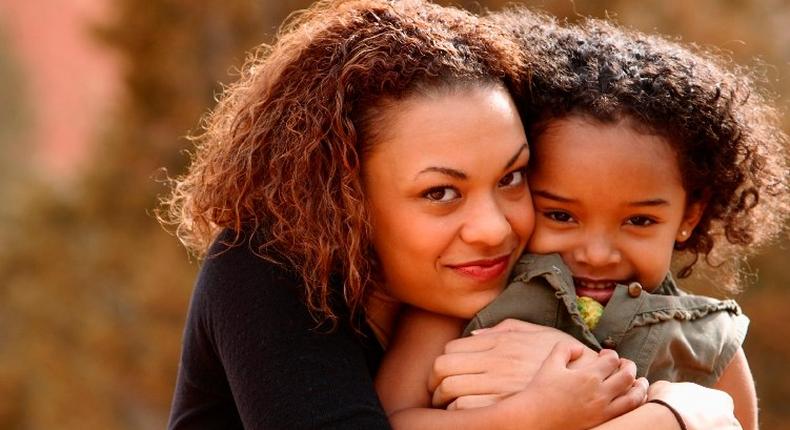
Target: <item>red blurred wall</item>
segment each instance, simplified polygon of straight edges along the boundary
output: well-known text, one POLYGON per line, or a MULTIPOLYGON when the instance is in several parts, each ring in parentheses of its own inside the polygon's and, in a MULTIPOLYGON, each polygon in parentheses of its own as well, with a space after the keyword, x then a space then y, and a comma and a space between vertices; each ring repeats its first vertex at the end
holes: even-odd
POLYGON ((92 25, 110 17, 110 0, 0 0, 0 30, 7 45, 6 52, 10 52, 23 78, 24 92, 31 99, 25 104, 31 107, 31 128, 25 132, 25 151, 31 153, 35 165, 55 180, 73 175, 87 155, 89 142, 102 130, 103 121, 120 89, 120 66, 109 50, 99 45, 91 34, 92 25))

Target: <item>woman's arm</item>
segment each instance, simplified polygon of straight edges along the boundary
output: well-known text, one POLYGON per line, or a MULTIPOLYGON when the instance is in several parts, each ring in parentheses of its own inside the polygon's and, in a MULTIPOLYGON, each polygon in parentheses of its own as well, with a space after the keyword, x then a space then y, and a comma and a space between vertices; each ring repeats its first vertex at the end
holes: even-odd
MULTIPOLYGON (((351 328, 341 322, 335 331, 329 332, 329 326, 318 327, 301 300, 299 280, 281 268, 259 258, 243 243, 206 260, 198 279, 189 313, 171 419, 170 428, 297 428, 340 428, 381 429, 390 428, 375 393, 371 376, 375 365, 369 357, 374 357, 351 328)), ((217 254, 218 244, 210 254, 217 254)))
MULTIPOLYGON (((660 381, 651 386, 649 400, 658 399, 664 401, 679 413, 687 430, 741 430, 742 428, 733 414, 733 403, 727 394, 721 391, 710 389, 692 383, 671 383, 664 381, 660 381), (657 385, 661 387, 660 393, 656 389, 657 385)), ((659 430, 682 430, 681 424, 671 410, 665 405, 649 402, 625 414, 593 428, 595 430, 630 430, 638 428, 649 428, 659 430)))
POLYGON ((647 403, 630 412, 615 418, 607 422, 593 428, 593 430, 630 430, 642 428, 648 428, 658 430, 681 430, 680 425, 676 418, 668 408, 662 405, 654 403, 647 403))
MULTIPOLYGON (((480 408, 447 410, 430 408, 432 399, 428 389, 428 378, 434 358, 443 353, 445 342, 460 333, 463 321, 414 309, 410 309, 403 314, 398 324, 398 330, 377 376, 376 386, 393 427, 410 429, 427 428, 433 429, 480 428, 533 428, 580 429, 587 428, 633 408, 621 395, 625 391, 631 391, 636 370, 632 363, 622 364, 614 351, 607 351, 574 368, 569 368, 568 363, 580 357, 586 348, 576 341, 552 345, 553 351, 546 357, 541 357, 540 367, 529 383, 516 387, 500 401, 480 408)), ((490 395, 498 390, 501 381, 486 374, 479 374, 475 381, 477 392, 490 395)), ((453 386, 453 376, 441 382, 443 386, 453 386)), ((635 388, 641 391, 641 401, 646 390, 646 382, 635 388)))
POLYGON ((730 362, 713 388, 725 391, 732 397, 734 404, 735 417, 738 419, 744 430, 756 430, 758 426, 757 409, 757 400, 754 382, 746 357, 742 349, 740 347, 738 351, 730 362))
POLYGON ((417 429, 498 428, 504 428, 507 405, 500 405, 494 408, 480 409, 472 411, 448 411, 441 408, 431 409, 431 396, 427 382, 431 367, 436 357, 442 354, 445 343, 457 337, 461 331, 465 321, 409 307, 402 311, 397 323, 397 329, 376 376, 375 385, 383 406, 394 428, 417 429))
POLYGON ((375 386, 383 407, 388 416, 409 408, 427 408, 431 406, 431 397, 427 383, 431 367, 436 357, 442 354, 445 343, 459 336, 465 321, 413 308, 407 306, 398 317, 396 333, 390 343, 375 379, 375 386))

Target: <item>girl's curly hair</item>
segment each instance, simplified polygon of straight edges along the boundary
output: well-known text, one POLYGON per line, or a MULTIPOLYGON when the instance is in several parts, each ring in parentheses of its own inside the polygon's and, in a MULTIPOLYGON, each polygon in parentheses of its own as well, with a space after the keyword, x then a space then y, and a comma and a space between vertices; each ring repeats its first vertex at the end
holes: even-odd
MULTIPOLYGON (((714 247, 725 238, 731 251, 743 257, 781 232, 788 213, 787 135, 780 128, 777 112, 756 86, 754 74, 717 55, 690 44, 684 45, 657 35, 650 35, 616 26, 605 21, 589 19, 577 25, 560 26, 554 20, 517 8, 489 16, 490 20, 510 32, 516 41, 538 61, 525 63, 525 73, 532 75, 520 104, 530 139, 540 132, 549 121, 573 115, 581 115, 603 123, 615 123, 626 120, 641 131, 665 137, 675 151, 684 186, 691 201, 704 201, 706 205, 702 218, 691 237, 675 248, 691 254, 691 260, 681 268, 679 276, 687 277, 701 255, 712 266, 710 257, 714 247)), ((734 270, 719 270, 725 287, 734 287, 734 270)))
POLYGON ((321 1, 288 19, 272 47, 259 47, 248 59, 237 82, 225 90, 216 108, 204 118, 202 134, 194 137, 196 148, 187 174, 175 180, 171 194, 163 199, 160 220, 175 227, 178 238, 201 258, 222 229, 236 231, 234 245, 241 244, 254 231, 265 240, 249 243, 261 257, 287 266, 302 277, 307 307, 319 321, 337 322, 340 309, 334 298, 339 289, 331 286, 330 279, 342 279, 343 304, 353 315, 364 307, 366 295, 376 280, 376 258, 371 246, 371 233, 360 174, 371 135, 375 137, 376 115, 369 113, 384 104, 433 88, 478 83, 503 84, 509 88, 522 87, 514 80, 521 66, 517 47, 496 28, 459 9, 442 7, 418 0, 352 0, 344 1, 321 1))

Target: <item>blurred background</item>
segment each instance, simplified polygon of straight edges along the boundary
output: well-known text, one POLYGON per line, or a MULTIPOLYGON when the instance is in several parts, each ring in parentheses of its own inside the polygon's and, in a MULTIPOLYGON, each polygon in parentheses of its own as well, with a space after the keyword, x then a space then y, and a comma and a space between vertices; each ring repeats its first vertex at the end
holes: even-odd
MULTIPOLYGON (((213 105, 222 83, 230 82, 249 48, 271 40, 280 22, 293 10, 309 5, 308 0, 27 0, 0 0, 0 429, 156 429, 165 427, 179 358, 181 332, 194 277, 199 266, 152 217, 158 195, 165 192, 163 167, 172 177, 184 172, 189 144, 184 136, 196 129, 200 116, 213 105)), ((619 23, 646 31, 655 31, 705 46, 719 46, 740 63, 751 65, 766 79, 765 89, 785 113, 790 105, 790 5, 787 0, 641 0, 546 0, 527 3, 572 21, 583 15, 615 18, 619 23)), ((790 429, 790 410, 785 406, 790 393, 790 344, 782 334, 788 333, 790 293, 790 253, 786 237, 751 261, 747 270, 754 275, 745 292, 737 297, 753 321, 745 348, 755 374, 764 429, 790 429)), ((504 1, 453 2, 476 11, 501 8, 504 1)), ((790 119, 784 115, 785 130, 790 130, 790 119)))

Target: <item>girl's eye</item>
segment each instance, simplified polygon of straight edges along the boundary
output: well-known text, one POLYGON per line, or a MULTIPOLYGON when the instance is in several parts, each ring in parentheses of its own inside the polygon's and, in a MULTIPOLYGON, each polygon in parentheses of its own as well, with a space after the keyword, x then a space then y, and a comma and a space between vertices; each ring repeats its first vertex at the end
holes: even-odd
POLYGON ((544 213, 545 216, 551 220, 562 223, 569 223, 575 221, 573 217, 569 213, 561 211, 549 211, 544 213))
POLYGON ((441 186, 432 188, 423 193, 423 197, 431 201, 436 202, 449 202, 459 198, 460 196, 459 192, 455 189, 451 187, 445 186, 441 186))
POLYGON ((645 216, 634 216, 627 219, 626 224, 641 227, 646 227, 655 224, 656 222, 655 220, 649 217, 645 216))
POLYGON ((499 185, 503 187, 514 187, 519 186, 525 183, 526 166, 522 168, 511 172, 502 177, 499 182, 499 185))

